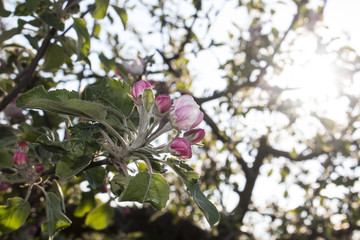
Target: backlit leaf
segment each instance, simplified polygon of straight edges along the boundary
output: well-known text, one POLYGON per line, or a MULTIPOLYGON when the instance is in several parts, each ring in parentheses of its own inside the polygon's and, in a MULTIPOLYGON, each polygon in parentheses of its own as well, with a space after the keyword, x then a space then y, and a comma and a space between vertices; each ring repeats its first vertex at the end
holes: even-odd
POLYGON ((7 200, 7 205, 5 206, 0 206, 0 234, 6 234, 16 230, 17 229, 25 222, 30 213, 30 204, 26 201, 19 197, 15 197, 7 200))

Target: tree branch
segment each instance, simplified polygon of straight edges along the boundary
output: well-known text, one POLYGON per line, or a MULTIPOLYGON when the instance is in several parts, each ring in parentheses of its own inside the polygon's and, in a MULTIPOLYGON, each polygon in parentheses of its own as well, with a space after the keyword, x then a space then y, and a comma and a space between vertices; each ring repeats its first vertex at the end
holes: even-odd
POLYGON ((227 88, 221 91, 215 91, 212 96, 202 98, 198 98, 196 99, 199 104, 219 98, 228 95, 229 93, 233 95, 234 94, 241 89, 248 87, 253 87, 257 85, 261 80, 266 73, 267 69, 271 66, 272 66, 274 62, 273 61, 275 57, 279 52, 282 45, 285 39, 294 26, 298 20, 300 12, 300 8, 308 1, 306 0, 302 0, 298 5, 298 10, 291 23, 287 30, 284 33, 282 37, 276 45, 275 45, 273 53, 270 57, 265 66, 260 69, 260 73, 257 76, 256 80, 252 82, 250 81, 245 82, 239 85, 236 85, 231 88, 227 88))
POLYGON ((0 104, 0 111, 2 111, 22 90, 24 88, 29 84, 31 83, 34 78, 33 77, 34 72, 41 58, 44 56, 45 52, 49 45, 51 40, 55 35, 57 31, 55 28, 52 28, 44 39, 41 46, 36 55, 32 61, 31 64, 26 67, 14 80, 14 82, 16 82, 20 80, 19 84, 14 87, 10 93, 6 96, 4 98, 0 104))

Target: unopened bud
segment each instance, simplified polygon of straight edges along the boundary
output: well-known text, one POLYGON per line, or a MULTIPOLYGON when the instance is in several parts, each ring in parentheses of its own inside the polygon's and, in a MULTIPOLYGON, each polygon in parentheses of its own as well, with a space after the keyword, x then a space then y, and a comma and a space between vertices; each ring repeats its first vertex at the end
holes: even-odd
POLYGON ((42 173, 43 169, 43 165, 41 163, 37 163, 35 166, 36 172, 36 173, 40 174, 38 173, 42 173))
POLYGON ((184 133, 184 137, 185 137, 193 144, 200 142, 204 137, 205 135, 205 130, 203 129, 193 129, 184 133))
POLYGON ((19 148, 21 152, 27 153, 29 149, 28 143, 25 141, 21 141, 19 144, 19 148))
POLYGON ((11 186, 7 183, 3 182, 1 183, 0 184, 0 191, 5 190, 6 190, 11 186))
POLYGON ((144 62, 142 60, 138 58, 138 59, 132 61, 130 64, 126 62, 123 63, 124 66, 127 71, 128 72, 133 75, 139 75, 143 74, 145 66, 144 67, 144 62))
POLYGON ((138 97, 143 94, 144 90, 144 89, 149 88, 151 89, 152 88, 151 84, 147 81, 143 80, 139 80, 141 81, 136 82, 133 87, 130 91, 131 94, 134 99, 137 100, 138 97))
POLYGON ((155 101, 155 105, 156 105, 159 112, 161 114, 165 113, 169 111, 171 106, 171 101, 170 96, 165 94, 162 94, 157 97, 156 97, 155 101))
POLYGON ((186 138, 178 137, 173 139, 170 145, 171 151, 172 154, 178 156, 182 158, 188 159, 192 157, 192 153, 191 144, 186 138))
POLYGON ((18 165, 20 167, 24 166, 27 163, 28 159, 27 154, 23 152, 15 152, 12 159, 14 164, 18 165))
POLYGON ((201 111, 199 106, 195 101, 192 96, 188 95, 183 95, 174 101, 173 107, 170 113, 170 119, 173 126, 180 130, 187 131, 192 129, 199 125, 200 123, 203 119, 204 115, 201 111))

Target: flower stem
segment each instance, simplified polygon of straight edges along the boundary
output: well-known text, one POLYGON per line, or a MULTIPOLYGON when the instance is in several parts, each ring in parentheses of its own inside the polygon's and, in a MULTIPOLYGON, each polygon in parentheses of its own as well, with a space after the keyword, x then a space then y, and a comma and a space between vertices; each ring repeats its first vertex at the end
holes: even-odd
POLYGON ((153 134, 153 135, 148 138, 146 142, 147 144, 150 143, 158 137, 164 133, 171 130, 172 128, 173 130, 173 128, 170 123, 167 123, 164 127, 157 132, 153 134))
POLYGON ((126 149, 127 149, 127 145, 125 141, 119 133, 112 127, 107 123, 104 121, 100 123, 102 123, 112 134, 114 134, 117 139, 120 140, 122 146, 126 149))

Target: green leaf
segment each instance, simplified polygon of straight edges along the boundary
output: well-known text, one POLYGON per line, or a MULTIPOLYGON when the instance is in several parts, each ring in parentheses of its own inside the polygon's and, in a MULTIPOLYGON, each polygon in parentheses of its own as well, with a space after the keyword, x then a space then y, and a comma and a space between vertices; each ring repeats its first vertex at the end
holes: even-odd
POLYGON ((192 181, 187 184, 187 189, 190 193, 194 199, 196 203, 207 220, 211 227, 219 221, 220 217, 219 213, 214 205, 209 201, 201 190, 198 181, 192 181))
POLYGON ((69 128, 69 133, 72 138, 88 139, 93 137, 93 135, 100 132, 100 130, 104 129, 105 127, 102 125, 98 123, 79 122, 75 125, 69 128))
POLYGON ((53 27, 61 31, 65 30, 64 29, 64 24, 61 19, 60 19, 55 15, 57 14, 51 13, 46 12, 42 14, 41 13, 40 17, 44 22, 53 27))
POLYGON ((130 177, 127 177, 122 174, 118 174, 114 176, 110 182, 110 185, 112 193, 116 196, 119 196, 124 190, 128 185, 130 181, 133 177, 129 176, 130 177))
POLYGON ((79 159, 73 160, 65 158, 60 161, 59 162, 56 167, 56 176, 58 176, 61 180, 65 180, 70 178, 81 171, 88 165, 89 165, 92 159, 91 157, 80 157, 79 159))
POLYGON ((148 88, 145 88, 142 97, 144 104, 145 108, 149 113, 153 105, 155 97, 154 96, 153 90, 148 88))
POLYGON ((67 57, 67 56, 63 48, 56 44, 50 44, 48 48, 45 53, 44 59, 43 70, 46 71, 50 71, 55 70, 61 66, 65 61, 67 57))
POLYGON ((99 59, 101 63, 105 69, 106 70, 111 70, 116 71, 116 69, 115 60, 113 59, 109 59, 102 53, 101 54, 100 52, 99 59))
POLYGON ((90 36, 86 27, 86 23, 85 19, 79 18, 74 18, 74 25, 73 25, 78 37, 77 51, 78 59, 79 60, 81 60, 85 58, 88 54, 90 50, 90 36))
POLYGON ((42 0, 26 0, 25 2, 26 6, 29 11, 34 11, 39 5, 41 1, 42 0))
POLYGON ((121 113, 126 116, 130 115, 134 105, 133 99, 129 96, 130 90, 130 86, 122 81, 109 78, 105 78, 95 82, 95 83, 87 86, 83 92, 82 98, 89 101, 95 101, 104 105, 114 108, 121 113))
POLYGON ((124 29, 126 29, 128 18, 126 11, 124 8, 122 8, 118 7, 114 5, 112 6, 119 16, 121 20, 124 27, 124 29))
POLYGON ((67 227, 71 224, 71 220, 63 213, 61 209, 61 205, 59 200, 55 194, 50 192, 51 193, 46 194, 46 209, 47 221, 43 224, 41 228, 43 232, 48 232, 49 236, 51 237, 55 235, 55 233, 67 227))
POLYGON ((12 28, 12 29, 5 31, 3 31, 0 35, 0 44, 4 41, 9 39, 18 34, 21 32, 21 29, 17 28, 12 28))
POLYGON ((96 0, 95 5, 96 6, 94 10, 93 10, 91 14, 92 14, 93 18, 99 20, 99 19, 103 19, 106 15, 108 6, 109 4, 109 0, 96 0))
POLYGON ((91 187, 91 188, 95 189, 104 185, 106 173, 106 171, 103 167, 99 166, 99 167, 92 168, 88 170, 85 171, 85 175, 88 182, 91 187))
POLYGON ((19 228, 19 227, 23 225, 30 213, 30 204, 26 201, 19 197, 15 197, 13 198, 9 198, 7 201, 7 205, 5 206, 0 206, 0 234, 7 234, 19 228))
POLYGON ((147 172, 139 172, 135 177, 131 179, 127 187, 119 198, 119 201, 136 201, 141 203, 146 202, 150 203, 159 210, 165 207, 168 200, 170 191, 169 186, 167 182, 161 174, 156 173, 151 175, 147 172))
POLYGON ((78 93, 74 91, 70 92, 66 90, 56 90, 47 92, 43 86, 38 86, 23 94, 17 99, 17 106, 21 108, 31 108, 43 110, 52 112, 60 114, 67 114, 69 115, 83 117, 100 122, 105 120, 106 114, 107 112, 106 107, 100 104, 86 101, 78 99, 78 93))
POLYGON ((3 148, 5 149, 0 149, 0 169, 3 168, 7 168, 12 167, 13 163, 12 160, 12 156, 7 149, 3 148))
POLYGON ((216 208, 205 196, 201 190, 198 181, 199 176, 195 171, 194 173, 193 169, 182 161, 174 160, 168 160, 169 165, 180 177, 185 183, 187 187, 187 190, 191 195, 194 199, 196 203, 207 220, 211 227, 218 222, 220 217, 219 213, 216 208))
POLYGON ((38 44, 38 40, 37 38, 32 36, 28 34, 26 35, 24 35, 27 39, 29 42, 32 48, 33 47, 34 49, 38 49, 39 48, 38 44))
POLYGON ((11 13, 11 12, 6 10, 4 7, 3 1, 0 1, 0 17, 8 17, 11 13))
POLYGON ((96 38, 99 38, 99 33, 100 35, 101 28, 100 24, 96 23, 95 22, 93 28, 92 33, 91 35, 96 38))
POLYGON ((104 229, 110 224, 111 224, 114 213, 114 209, 109 206, 111 205, 107 204, 102 204, 97 207, 90 212, 88 214, 85 220, 85 225, 86 225, 96 230, 100 230, 104 229))
POLYGON ((79 218, 83 217, 89 212, 96 206, 94 195, 92 192, 82 192, 81 195, 81 200, 79 205, 75 208, 74 212, 74 216, 79 218))

